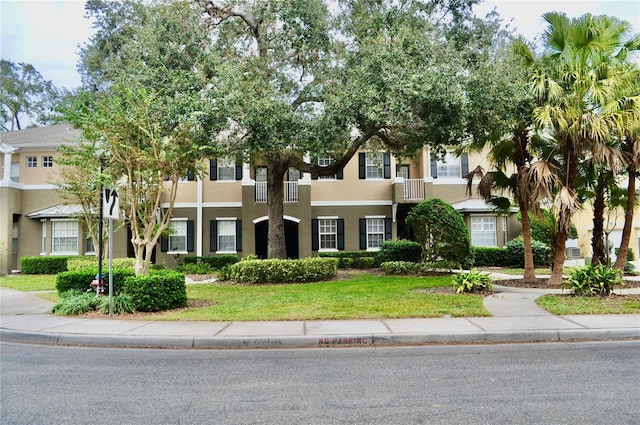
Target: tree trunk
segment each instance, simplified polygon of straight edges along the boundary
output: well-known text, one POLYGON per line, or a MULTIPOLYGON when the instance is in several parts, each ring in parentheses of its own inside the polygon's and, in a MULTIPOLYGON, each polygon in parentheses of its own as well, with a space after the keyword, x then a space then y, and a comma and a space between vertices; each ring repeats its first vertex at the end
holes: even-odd
POLYGON ((623 272, 626 261, 630 240, 632 225, 634 214, 635 194, 636 186, 637 162, 631 160, 628 169, 628 175, 629 179, 628 186, 628 192, 627 203, 625 209, 625 220, 622 234, 622 238, 615 263, 614 268, 623 272))
POLYGON ((134 266, 134 271, 136 276, 140 276, 145 274, 148 274, 148 267, 146 273, 145 272, 144 250, 144 245, 134 244, 133 245, 135 257, 136 260, 134 266))
POLYGON ((563 270, 565 258, 565 254, 566 242, 568 236, 568 232, 564 229, 560 228, 557 235, 556 244, 555 256, 554 257, 552 274, 550 278, 548 283, 551 285, 557 285, 562 283, 563 275, 563 270))
POLYGON ((606 263, 604 239, 604 218, 605 202, 604 189, 606 177, 606 173, 600 173, 597 179, 594 193, 593 214, 592 248, 592 259, 591 261, 593 265, 604 264, 606 263))
POLYGON ((267 165, 267 192, 268 214, 269 217, 268 224, 267 258, 286 258, 286 244, 284 232, 284 206, 284 176, 288 168, 282 161, 277 160, 267 165))
POLYGON ((519 204, 521 216, 524 251, 524 273, 523 280, 526 282, 536 282, 535 270, 535 266, 533 254, 531 232, 528 213, 526 206, 522 201, 519 204))

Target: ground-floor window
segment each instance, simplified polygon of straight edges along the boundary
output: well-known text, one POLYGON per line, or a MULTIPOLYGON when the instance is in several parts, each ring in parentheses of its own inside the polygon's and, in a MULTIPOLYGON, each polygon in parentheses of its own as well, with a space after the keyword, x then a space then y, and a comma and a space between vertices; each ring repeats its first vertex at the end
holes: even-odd
POLYGON ((236 220, 217 220, 217 250, 221 251, 236 252, 236 220))
POLYGON ((319 230, 318 228, 319 236, 319 250, 337 250, 337 219, 319 219, 318 222, 319 230))
POLYGON ((380 245, 385 239, 385 222, 384 218, 366 218, 366 227, 367 249, 379 249, 380 245))
POLYGON ((46 254, 47 250, 47 221, 45 220, 41 220, 42 227, 41 242, 41 254, 46 254))
POLYGON ((78 253, 78 220, 52 220, 52 253, 57 254, 65 253, 74 254, 78 253))
POLYGON ((497 246, 496 235, 496 216, 471 216, 471 241, 473 246, 492 247, 497 246))
POLYGON ((169 236, 169 252, 187 252, 187 220, 171 220, 171 232, 169 236))

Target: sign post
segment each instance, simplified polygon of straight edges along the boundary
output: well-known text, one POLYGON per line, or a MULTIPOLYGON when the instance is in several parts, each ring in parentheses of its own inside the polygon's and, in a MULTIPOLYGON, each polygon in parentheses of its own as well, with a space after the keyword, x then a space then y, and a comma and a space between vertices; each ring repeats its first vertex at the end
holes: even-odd
POLYGON ((112 317, 113 303, 113 266, 112 262, 113 252, 113 220, 119 220, 119 198, 117 192, 113 189, 105 188, 103 192, 102 206, 104 217, 109 219, 109 238, 108 242, 109 258, 109 316, 112 317))

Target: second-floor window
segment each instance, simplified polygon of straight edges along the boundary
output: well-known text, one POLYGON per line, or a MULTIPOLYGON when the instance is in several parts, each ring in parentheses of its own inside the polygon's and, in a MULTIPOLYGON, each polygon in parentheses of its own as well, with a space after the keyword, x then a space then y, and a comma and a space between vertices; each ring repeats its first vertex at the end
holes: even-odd
POLYGON ((50 168, 53 167, 53 157, 51 156, 43 156, 42 159, 42 167, 46 168, 50 168))
POLYGON ((234 181, 242 179, 242 166, 238 164, 232 159, 227 157, 219 158, 210 160, 210 180, 225 181, 234 181))
POLYGON ((37 166, 37 157, 35 156, 27 156, 26 161, 26 168, 36 168, 37 166))
POLYGON ((383 152, 369 152, 365 153, 363 152, 358 155, 359 161, 359 179, 371 179, 375 180, 380 179, 387 179, 391 178, 391 167, 390 154, 383 152))
MULTIPOLYGON (((320 167, 326 167, 330 165, 334 162, 333 158, 329 157, 324 157, 322 158, 318 158, 317 162, 320 167)), ((322 176, 318 176, 319 181, 320 180, 335 180, 337 176, 336 174, 332 174, 334 175, 322 176)))
POLYGON ((444 157, 436 157, 434 154, 431 158, 431 177, 436 178, 461 178, 465 176, 469 173, 468 155, 464 152, 460 157, 448 151, 444 157))

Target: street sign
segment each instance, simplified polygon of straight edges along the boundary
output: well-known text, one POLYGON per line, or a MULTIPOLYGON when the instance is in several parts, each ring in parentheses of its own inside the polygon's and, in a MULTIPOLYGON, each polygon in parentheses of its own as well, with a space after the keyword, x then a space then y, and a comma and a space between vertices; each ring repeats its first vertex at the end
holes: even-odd
POLYGON ((119 198, 116 190, 112 189, 105 188, 103 192, 103 196, 102 200, 103 204, 103 217, 111 219, 119 220, 119 209, 120 211, 119 202, 119 198))

